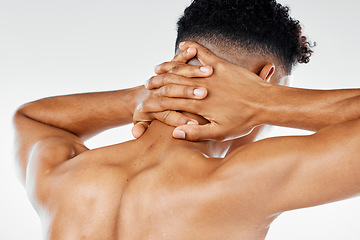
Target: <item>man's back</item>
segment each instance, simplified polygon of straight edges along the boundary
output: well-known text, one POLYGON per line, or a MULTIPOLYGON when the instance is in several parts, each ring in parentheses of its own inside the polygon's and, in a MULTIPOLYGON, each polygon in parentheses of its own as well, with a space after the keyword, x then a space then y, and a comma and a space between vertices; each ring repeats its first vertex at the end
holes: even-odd
MULTIPOLYGON (((228 149, 222 142, 214 141, 192 142, 173 139, 173 128, 155 120, 139 140, 95 150, 87 149, 83 141, 111 127, 127 124, 131 121, 142 87, 113 92, 91 93, 55 97, 40 100, 21 106, 14 117, 17 136, 17 157, 27 191, 42 220, 47 239, 241 239, 263 239, 271 222, 284 211, 313 206, 351 197, 360 193, 359 132, 360 122, 351 111, 345 117, 332 114, 332 121, 326 122, 329 118, 320 118, 323 127, 313 136, 272 138, 248 144, 233 142, 228 146, 231 152, 224 159, 210 158, 216 149, 228 149)), ((358 106, 358 90, 352 90, 316 92, 310 90, 285 88, 272 85, 266 91, 278 91, 279 96, 287 96, 294 91, 308 99, 297 102, 304 104, 331 98, 333 102, 351 102, 348 106, 358 106)), ((302 106, 288 109, 311 109, 307 112, 313 118, 290 118, 300 114, 292 112, 285 116, 288 122, 318 125, 312 121, 317 115, 312 109, 302 106)), ((282 106, 261 113, 279 121, 284 121, 282 106)), ((340 106, 329 107, 331 113, 340 106)), ((263 92, 250 88, 246 91, 263 92)), ((244 111, 233 111, 241 116, 244 111)))
POLYGON ((242 188, 247 194, 243 196, 232 196, 225 185, 229 182, 219 176, 218 171, 227 159, 215 159, 205 157, 197 144, 171 139, 172 137, 164 129, 172 130, 168 127, 161 127, 162 135, 150 130, 141 139, 105 148, 85 152, 51 170, 46 174, 39 177, 36 184, 38 188, 35 194, 38 201, 37 205, 41 205, 40 215, 51 239, 192 239, 263 239, 273 218, 268 219, 260 217, 261 209, 253 209, 255 192, 248 188, 247 179, 242 185, 238 185, 234 195, 238 194, 242 188), (47 224, 48 218, 52 221, 47 224))

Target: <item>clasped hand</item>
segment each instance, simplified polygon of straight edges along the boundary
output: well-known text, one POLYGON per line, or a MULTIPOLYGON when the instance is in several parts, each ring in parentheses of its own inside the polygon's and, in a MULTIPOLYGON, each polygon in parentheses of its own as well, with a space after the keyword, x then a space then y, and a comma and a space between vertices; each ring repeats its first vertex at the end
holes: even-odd
POLYGON ((134 123, 133 134, 137 139, 145 132, 147 127, 152 120, 156 119, 175 127, 173 134, 175 138, 184 139, 192 141, 211 140, 225 141, 243 136, 251 132, 253 128, 263 123, 261 116, 264 110, 266 101, 266 91, 269 84, 255 74, 246 69, 230 63, 214 55, 200 45, 193 42, 187 42, 180 45, 181 52, 170 62, 166 62, 156 67, 154 72, 158 75, 148 80, 145 86, 146 90, 134 114, 134 123), (187 112, 199 115, 208 121, 202 126, 195 120, 182 113, 187 112), (187 63, 195 57, 201 65, 191 65, 187 63))

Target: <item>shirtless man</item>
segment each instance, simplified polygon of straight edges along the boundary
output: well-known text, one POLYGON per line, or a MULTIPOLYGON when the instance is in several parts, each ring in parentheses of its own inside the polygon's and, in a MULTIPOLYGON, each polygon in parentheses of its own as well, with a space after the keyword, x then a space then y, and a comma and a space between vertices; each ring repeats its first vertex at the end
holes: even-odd
MULTIPOLYGON (((240 1, 199 1, 191 4, 180 22, 180 34, 188 19, 206 17, 215 19, 205 22, 221 25, 222 29, 234 31, 231 26, 238 25, 242 15, 259 22, 245 22, 245 26, 252 23, 256 33, 261 35, 259 26, 292 28, 294 32, 282 29, 284 34, 270 47, 264 43, 279 36, 260 37, 256 43, 242 39, 236 41, 229 35, 211 35, 208 29, 201 28, 209 35, 199 35, 201 29, 192 29, 193 35, 179 37, 178 41, 195 40, 208 48, 215 56, 198 44, 189 42, 179 44, 182 51, 172 62, 161 64, 156 70, 159 75, 151 79, 144 87, 108 92, 53 97, 29 103, 19 108, 14 118, 17 134, 18 160, 28 194, 41 219, 46 239, 140 239, 264 239, 272 221, 284 211, 327 203, 360 194, 360 138, 358 132, 360 128, 360 90, 317 91, 291 88, 277 85, 289 71, 296 60, 306 61, 306 42, 298 40, 301 33, 297 23, 287 17, 287 10, 271 1, 249 1, 250 7, 245 8, 240 1), (85 140, 109 128, 131 123, 134 115, 138 123, 134 129, 135 140, 90 151, 84 144, 85 140), (282 137, 251 143, 264 124, 294 127, 317 131, 314 135, 303 137, 282 137), (288 37, 295 39, 297 49, 293 49, 289 59, 285 57, 291 47, 282 44, 288 37), (190 142, 175 138, 185 138, 190 140, 209 139, 228 140, 190 142), (185 65, 196 55, 192 63, 200 62, 207 67, 185 65), (148 120, 159 118, 168 124, 154 120, 144 133, 148 120), (176 128, 168 125, 180 125, 187 122, 194 123, 176 128), (182 113, 173 110, 188 111, 182 113)), ((255 37, 250 33, 237 33, 245 37, 255 37)))

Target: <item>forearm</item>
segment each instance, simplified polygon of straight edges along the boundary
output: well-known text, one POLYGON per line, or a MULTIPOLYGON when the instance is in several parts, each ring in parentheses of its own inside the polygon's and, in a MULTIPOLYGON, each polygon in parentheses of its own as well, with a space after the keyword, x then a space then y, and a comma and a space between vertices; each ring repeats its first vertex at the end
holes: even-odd
POLYGON ((48 125, 68 131, 85 140, 105 130, 115 127, 131 123, 132 122, 133 112, 136 106, 138 97, 143 88, 143 86, 129 89, 107 92, 91 93, 77 94, 64 96, 50 97, 26 104, 19 109, 18 113, 22 114, 28 118, 48 125))
POLYGON ((294 88, 273 85, 268 88, 270 98, 266 100, 265 108, 262 114, 263 119, 261 121, 266 124, 317 131, 327 126, 356 119, 360 118, 360 89, 328 90, 314 90, 294 88))

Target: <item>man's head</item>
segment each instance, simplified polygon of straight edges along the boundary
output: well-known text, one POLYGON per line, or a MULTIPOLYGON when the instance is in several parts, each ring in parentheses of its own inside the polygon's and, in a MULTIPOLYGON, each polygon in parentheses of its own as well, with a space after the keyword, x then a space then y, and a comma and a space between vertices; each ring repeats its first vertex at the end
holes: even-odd
POLYGON ((186 8, 184 14, 178 21, 178 36, 176 42, 176 46, 183 41, 194 41, 199 43, 210 49, 213 53, 235 64, 245 67, 249 67, 255 61, 262 61, 265 63, 274 63, 277 69, 281 73, 279 77, 289 75, 294 65, 298 63, 308 63, 312 52, 310 44, 302 34, 299 22, 289 16, 289 8, 281 5, 274 0, 193 0, 190 6, 186 8))

